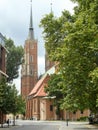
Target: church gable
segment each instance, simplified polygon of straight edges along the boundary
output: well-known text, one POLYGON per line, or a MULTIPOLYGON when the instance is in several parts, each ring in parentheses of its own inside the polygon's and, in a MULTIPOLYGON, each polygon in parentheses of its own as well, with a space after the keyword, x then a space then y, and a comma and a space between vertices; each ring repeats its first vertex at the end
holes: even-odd
POLYGON ((46 96, 47 95, 44 90, 45 85, 46 86, 48 79, 49 81, 50 76, 48 75, 46 75, 42 77, 37 83, 32 90, 28 96, 34 96, 32 97, 41 96, 46 96))

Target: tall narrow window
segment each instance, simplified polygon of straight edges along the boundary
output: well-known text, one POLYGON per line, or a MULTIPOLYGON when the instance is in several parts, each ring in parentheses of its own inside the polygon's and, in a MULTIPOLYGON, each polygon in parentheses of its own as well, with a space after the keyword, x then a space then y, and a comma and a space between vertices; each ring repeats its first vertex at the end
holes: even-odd
POLYGON ((34 112, 36 112, 36 100, 34 100, 34 112))
POLYGON ((53 105, 50 105, 50 111, 53 111, 53 105))
POLYGON ((30 75, 33 75, 33 65, 30 65, 30 75))
POLYGON ((27 64, 29 64, 29 52, 28 54, 27 52, 26 57, 27 64))
POLYGON ((31 55, 30 57, 30 61, 32 64, 33 60, 33 55, 31 55))

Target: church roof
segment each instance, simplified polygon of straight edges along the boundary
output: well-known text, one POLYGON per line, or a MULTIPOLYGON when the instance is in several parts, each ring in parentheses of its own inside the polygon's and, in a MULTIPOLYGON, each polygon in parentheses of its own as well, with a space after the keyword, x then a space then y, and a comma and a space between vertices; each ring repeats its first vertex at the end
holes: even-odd
POLYGON ((44 89, 46 85, 47 84, 42 84, 40 88, 34 96, 34 97, 38 97, 47 96, 47 94, 44 89))
POLYGON ((48 75, 55 73, 55 66, 54 66, 46 72, 43 76, 36 84, 32 90, 29 94, 28 96, 34 95, 33 96, 33 97, 40 96, 46 96, 47 95, 44 90, 45 85, 46 86, 48 79, 49 81, 50 76, 48 75))
POLYGON ((47 75, 44 75, 36 84, 32 90, 29 94, 30 95, 28 96, 33 95, 36 93, 38 93, 36 92, 40 90, 39 89, 43 83, 47 75))

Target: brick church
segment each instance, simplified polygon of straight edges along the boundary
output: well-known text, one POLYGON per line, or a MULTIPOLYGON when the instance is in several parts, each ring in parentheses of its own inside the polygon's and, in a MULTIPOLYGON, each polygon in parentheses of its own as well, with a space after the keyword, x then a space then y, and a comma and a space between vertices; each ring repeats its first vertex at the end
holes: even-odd
MULTIPOLYGON (((30 16, 30 20, 29 31, 27 39, 25 40, 24 49, 24 63, 22 64, 21 77, 21 93, 22 97, 26 100, 26 119, 43 120, 55 120, 58 118, 56 114, 56 109, 53 105, 53 100, 55 100, 56 99, 52 97, 48 97, 47 93, 45 93, 44 88, 47 84, 48 81, 50 77, 50 74, 55 73, 56 67, 56 65, 47 58, 47 52, 45 55, 45 73, 42 77, 42 78, 38 80, 38 63, 37 61, 38 53, 37 51, 38 45, 37 41, 34 36, 34 31, 32 17, 32 2, 31 0, 30 16)), ((72 113, 68 113, 69 118, 73 120, 75 120, 80 117, 83 116, 87 116, 89 115, 89 111, 87 110, 83 113, 82 114, 79 110, 76 114, 72 113)), ((66 111, 61 111, 61 119, 66 119, 66 111)))

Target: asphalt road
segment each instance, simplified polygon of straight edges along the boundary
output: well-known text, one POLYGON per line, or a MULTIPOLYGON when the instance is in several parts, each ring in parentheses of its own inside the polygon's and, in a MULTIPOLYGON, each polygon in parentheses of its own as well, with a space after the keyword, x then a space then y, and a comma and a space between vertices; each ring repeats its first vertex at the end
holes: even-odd
POLYGON ((24 120, 25 121, 21 120, 17 120, 16 122, 16 126, 11 126, 11 123, 10 126, 11 127, 7 128, 7 124, 3 125, 6 127, 4 128, 0 128, 0 130, 98 130, 98 127, 93 126, 88 124, 88 122, 69 122, 68 125, 68 127, 65 121, 38 121, 24 120))
POLYGON ((30 125, 26 126, 27 125, 23 126, 17 127, 10 129, 13 130, 59 130, 59 127, 57 126, 43 125, 30 125))

